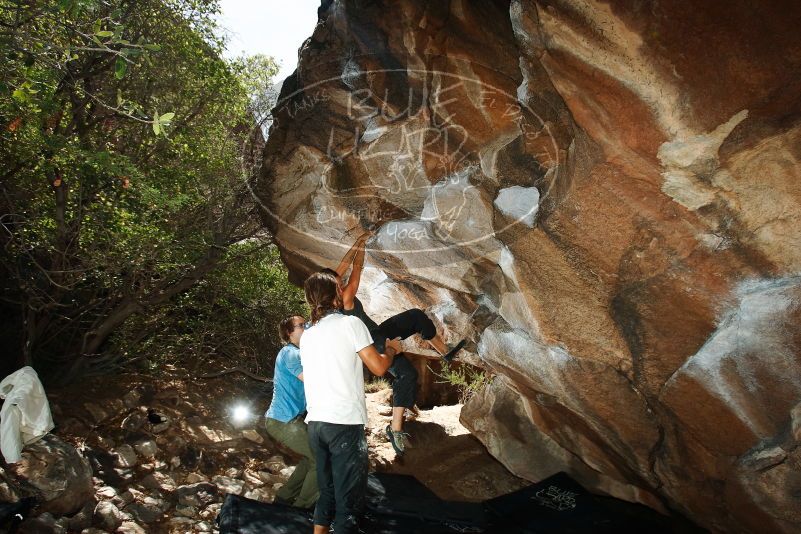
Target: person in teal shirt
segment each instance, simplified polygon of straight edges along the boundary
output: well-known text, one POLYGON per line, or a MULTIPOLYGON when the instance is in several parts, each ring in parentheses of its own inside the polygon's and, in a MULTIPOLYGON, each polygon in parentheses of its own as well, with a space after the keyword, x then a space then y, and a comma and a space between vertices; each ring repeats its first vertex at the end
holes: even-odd
POLYGON ((317 481, 315 456, 310 450, 307 426, 303 419, 306 408, 306 402, 299 348, 299 342, 304 330, 305 319, 300 316, 291 316, 282 320, 279 325, 279 336, 285 344, 278 354, 275 365, 273 398, 265 416, 267 433, 278 443, 299 454, 303 457, 288 480, 278 491, 274 502, 309 509, 314 506, 319 496, 317 481))

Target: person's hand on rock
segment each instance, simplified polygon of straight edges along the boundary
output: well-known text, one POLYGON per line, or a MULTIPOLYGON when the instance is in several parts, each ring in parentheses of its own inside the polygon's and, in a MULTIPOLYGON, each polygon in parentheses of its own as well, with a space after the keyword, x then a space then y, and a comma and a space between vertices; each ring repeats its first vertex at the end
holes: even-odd
POLYGON ((385 343, 385 348, 388 347, 393 348, 394 352, 393 356, 398 354, 403 351, 401 343, 399 338, 388 340, 385 343))

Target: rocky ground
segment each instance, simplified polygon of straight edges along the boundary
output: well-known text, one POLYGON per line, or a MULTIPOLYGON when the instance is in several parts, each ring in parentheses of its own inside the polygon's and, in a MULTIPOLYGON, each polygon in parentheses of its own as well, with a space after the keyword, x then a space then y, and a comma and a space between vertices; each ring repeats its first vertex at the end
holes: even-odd
MULTIPOLYGON (((46 438, 25 449, 23 461, 12 468, 5 465, 0 473, 0 501, 13 501, 30 494, 45 500, 21 526, 20 532, 138 533, 143 532, 215 532, 215 520, 227 492, 269 502, 291 473, 297 458, 271 441, 265 434, 261 415, 269 402, 269 392, 262 383, 235 374, 207 380, 193 379, 175 369, 167 369, 158 376, 126 375, 89 381, 67 389, 48 391, 57 428, 46 438), (231 415, 234 406, 247 406, 253 415, 243 422, 236 423, 231 415)), ((389 421, 389 389, 368 394, 370 461, 373 469, 414 475, 442 498, 458 500, 482 500, 526 485, 488 455, 483 446, 459 423, 460 405, 421 410, 418 417, 407 425, 413 446, 401 461, 386 441, 384 430, 389 421)))

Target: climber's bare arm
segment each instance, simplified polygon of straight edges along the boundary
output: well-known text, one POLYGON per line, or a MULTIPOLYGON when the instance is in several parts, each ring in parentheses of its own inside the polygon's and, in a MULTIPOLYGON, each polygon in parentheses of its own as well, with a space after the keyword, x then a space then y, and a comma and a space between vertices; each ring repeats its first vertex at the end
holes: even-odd
POLYGON ((361 275, 363 268, 365 252, 363 240, 356 242, 360 244, 354 257, 352 270, 347 284, 342 290, 342 299, 345 310, 353 309, 353 304, 360 282, 361 275))
POLYGON ((364 245, 364 243, 372 234, 372 232, 368 231, 359 236, 352 246, 341 260, 338 266, 334 269, 339 276, 343 277, 356 256, 359 247, 364 245))

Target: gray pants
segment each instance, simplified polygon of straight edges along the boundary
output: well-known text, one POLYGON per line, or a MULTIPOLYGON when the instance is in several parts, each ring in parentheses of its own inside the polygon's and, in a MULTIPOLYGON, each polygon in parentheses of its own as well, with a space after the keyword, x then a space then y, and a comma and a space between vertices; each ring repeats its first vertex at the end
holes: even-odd
POLYGON ((309 444, 316 457, 317 467, 317 478, 320 490, 320 496, 315 508, 314 525, 330 526, 333 518, 334 531, 338 534, 356 533, 363 509, 367 486, 368 462, 367 445, 363 425, 346 425, 309 421, 309 444))

